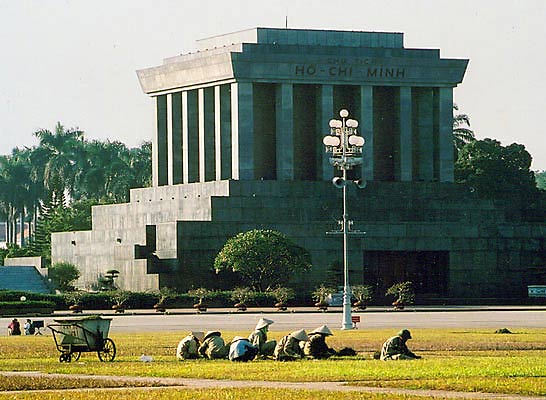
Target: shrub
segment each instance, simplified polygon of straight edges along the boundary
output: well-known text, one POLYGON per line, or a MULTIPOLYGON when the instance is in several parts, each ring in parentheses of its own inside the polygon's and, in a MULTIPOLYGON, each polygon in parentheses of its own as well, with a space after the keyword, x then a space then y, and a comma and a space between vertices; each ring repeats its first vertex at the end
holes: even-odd
POLYGON ((3 315, 15 314, 20 313, 27 313, 38 312, 44 309, 50 309, 52 312, 55 308, 55 303, 50 301, 36 301, 29 300, 25 301, 4 301, 0 302, 0 313, 3 315))
POLYGON ((336 289, 328 286, 323 285, 319 285, 321 286, 316 287, 312 294, 313 299, 319 303, 325 303, 328 296, 336 292, 336 289))
POLYGON ((237 303, 247 304, 247 306, 253 297, 254 293, 251 288, 245 287, 237 287, 239 288, 234 288, 231 292, 231 300, 235 301, 237 303))
POLYGON ((362 304, 367 304, 373 297, 374 287, 370 285, 355 285, 351 287, 352 291, 352 294, 355 299, 362 304))
POLYGON ((287 304, 289 300, 290 300, 294 299, 295 295, 295 293, 294 289, 280 286, 270 291, 271 294, 278 303, 287 304))
POLYGON ((415 299, 415 295, 413 285, 414 284, 410 281, 403 282, 397 283, 388 288, 386 292, 386 296, 395 296, 395 302, 401 304, 412 304, 415 299))

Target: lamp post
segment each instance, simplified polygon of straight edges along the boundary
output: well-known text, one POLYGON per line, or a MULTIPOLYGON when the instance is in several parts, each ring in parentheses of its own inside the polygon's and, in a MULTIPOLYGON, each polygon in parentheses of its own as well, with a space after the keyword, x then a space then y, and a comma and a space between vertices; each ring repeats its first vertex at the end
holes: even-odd
MULTIPOLYGON (((348 235, 353 221, 348 219, 347 204, 347 171, 358 165, 362 164, 362 147, 365 142, 363 138, 357 134, 358 121, 352 119, 348 119, 349 113, 346 109, 342 109, 339 113, 341 120, 333 119, 329 123, 331 133, 323 138, 323 142, 326 152, 333 153, 329 160, 331 165, 342 171, 342 177, 334 177, 332 181, 335 187, 343 189, 343 216, 340 222, 341 228, 341 232, 333 232, 343 234, 343 258, 344 276, 342 329, 346 330, 353 329, 353 325, 351 315, 351 290, 349 282, 348 253, 348 235)), ((352 182, 360 188, 364 188, 366 184, 365 180, 359 179, 352 182)))

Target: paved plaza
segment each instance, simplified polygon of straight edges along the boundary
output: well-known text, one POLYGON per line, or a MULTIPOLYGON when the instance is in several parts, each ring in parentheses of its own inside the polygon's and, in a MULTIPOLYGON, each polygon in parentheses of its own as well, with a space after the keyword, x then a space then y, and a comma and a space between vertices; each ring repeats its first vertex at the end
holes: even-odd
MULTIPOLYGON (((251 330, 259 319, 265 316, 276 321, 271 327, 271 331, 288 331, 298 329, 312 329, 319 325, 326 324, 334 329, 341 328, 342 316, 340 307, 331 307, 328 312, 318 312, 313 308, 293 308, 286 312, 277 312, 270 308, 249 309, 245 312, 238 312, 233 309, 210 309, 206 312, 197 314, 193 309, 172 309, 163 314, 148 310, 129 310, 122 314, 116 314, 108 310, 84 311, 83 315, 99 314, 113 318, 111 325, 111 333, 140 332, 172 332, 194 330, 212 330, 217 329, 230 331, 241 330, 251 330)), ((361 312, 352 312, 356 316, 360 316, 360 321, 357 325, 357 329, 398 329, 403 326, 409 329, 430 328, 506 328, 511 329, 538 328, 546 328, 546 306, 452 306, 448 307, 417 307, 399 311, 395 311, 388 307, 373 307, 361 312)), ((56 319, 77 318, 81 315, 64 312, 57 312, 52 316, 31 318, 35 320, 43 320, 46 325, 56 319)), ((0 318, 0 324, 7 327, 11 317, 0 318)), ((44 334, 50 334, 49 329, 44 329, 44 334)))

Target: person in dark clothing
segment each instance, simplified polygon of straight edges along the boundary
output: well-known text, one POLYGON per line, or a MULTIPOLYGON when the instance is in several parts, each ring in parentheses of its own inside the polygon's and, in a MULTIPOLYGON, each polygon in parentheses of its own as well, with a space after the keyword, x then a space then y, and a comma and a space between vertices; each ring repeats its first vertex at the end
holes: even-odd
POLYGON ((8 334, 9 336, 14 335, 21 335, 20 323, 19 322, 15 317, 8 326, 8 334))
POLYGON ((390 338, 383 344, 380 357, 381 360, 401 360, 420 359, 421 357, 416 355, 410 351, 406 345, 406 341, 412 338, 409 330, 403 329, 395 336, 390 338))
POLYGON ((325 359, 337 353, 334 349, 328 347, 325 341, 327 336, 333 335, 330 329, 326 325, 322 325, 309 333, 309 340, 305 343, 304 348, 304 352, 305 356, 312 358, 319 359, 325 359))

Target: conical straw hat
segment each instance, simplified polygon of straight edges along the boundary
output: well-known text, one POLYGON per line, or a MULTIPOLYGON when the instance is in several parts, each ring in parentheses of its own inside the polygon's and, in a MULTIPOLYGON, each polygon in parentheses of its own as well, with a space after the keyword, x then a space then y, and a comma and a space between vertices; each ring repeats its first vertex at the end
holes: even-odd
POLYGON ((325 325, 323 325, 319 327, 310 332, 311 333, 316 333, 323 334, 328 336, 333 334, 329 328, 325 325))
POLYGON ((271 324, 275 322, 271 320, 266 318, 261 318, 258 322, 255 329, 257 330, 270 325, 271 324))
POLYGON ((206 332, 206 333, 204 337, 204 339, 208 339, 207 338, 214 335, 221 336, 221 333, 218 331, 210 331, 206 332))
POLYGON ((307 333, 304 331, 306 330, 300 329, 302 330, 295 331, 290 334, 290 336, 300 341, 306 341, 309 339, 307 333))
POLYGON ((203 341, 204 339, 204 332, 200 331, 192 331, 191 334, 192 335, 198 339, 199 341, 203 341))

